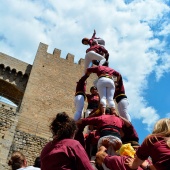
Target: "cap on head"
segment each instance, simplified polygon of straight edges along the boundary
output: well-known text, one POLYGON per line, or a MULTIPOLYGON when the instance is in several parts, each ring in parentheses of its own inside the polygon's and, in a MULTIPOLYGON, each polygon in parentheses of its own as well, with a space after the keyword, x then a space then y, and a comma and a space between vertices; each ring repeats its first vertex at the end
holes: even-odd
POLYGON ((89 39, 87 38, 83 38, 82 40, 82 44, 87 45, 88 45, 88 43, 89 39))

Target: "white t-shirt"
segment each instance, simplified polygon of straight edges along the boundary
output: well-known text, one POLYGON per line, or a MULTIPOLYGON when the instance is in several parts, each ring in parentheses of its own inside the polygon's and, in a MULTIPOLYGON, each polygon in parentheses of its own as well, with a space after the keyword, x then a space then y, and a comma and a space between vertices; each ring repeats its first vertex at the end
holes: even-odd
POLYGON ((21 168, 17 169, 19 170, 39 170, 41 169, 36 167, 30 166, 21 168))

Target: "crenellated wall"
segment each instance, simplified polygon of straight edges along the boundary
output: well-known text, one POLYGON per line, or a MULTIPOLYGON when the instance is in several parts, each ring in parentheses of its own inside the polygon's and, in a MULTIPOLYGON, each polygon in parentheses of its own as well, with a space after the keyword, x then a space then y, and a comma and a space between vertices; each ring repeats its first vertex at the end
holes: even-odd
MULTIPOLYGON (((14 118, 15 120, 12 126, 15 131, 11 137, 10 150, 9 147, 4 150, 4 154, 9 155, 5 158, 4 158, 0 165, 8 164, 6 162, 14 150, 19 150, 23 152, 27 157, 29 165, 32 165, 34 158, 40 154, 41 149, 47 141, 51 140, 51 134, 49 130, 49 125, 52 120, 58 112, 66 111, 72 118, 75 112, 74 101, 74 97, 76 85, 76 82, 80 79, 83 74, 84 66, 84 59, 80 59, 78 63, 74 63, 74 55, 68 53, 65 59, 61 57, 61 50, 57 49, 54 49, 53 54, 47 53, 48 45, 40 43, 36 54, 35 59, 32 65, 22 62, 4 54, 0 53, 0 93, 1 95, 5 92, 4 96, 8 96, 7 98, 13 101, 17 100, 16 104, 18 105, 14 118), (20 79, 17 84, 16 78, 19 73, 21 75, 20 79), (12 70, 17 70, 14 74, 12 70), (11 89, 9 94, 7 89, 11 89), (24 80, 25 75, 28 79, 24 80), (14 95, 13 92, 14 92, 19 95, 14 95), (5 164, 4 159, 6 159, 5 164)), ((92 85, 96 75, 92 74, 87 80, 87 94, 92 85)), ((4 111, 0 116, 1 118, 6 113, 7 115, 7 111, 4 111)), ((85 108, 87 105, 85 103, 85 108)), ((0 154, 0 159, 2 157, 0 154)))
POLYGON ((0 54, 0 95, 12 101, 16 104, 18 105, 20 104, 26 87, 29 76, 32 66, 28 64, 18 60, 5 54, 1 53, 0 54))

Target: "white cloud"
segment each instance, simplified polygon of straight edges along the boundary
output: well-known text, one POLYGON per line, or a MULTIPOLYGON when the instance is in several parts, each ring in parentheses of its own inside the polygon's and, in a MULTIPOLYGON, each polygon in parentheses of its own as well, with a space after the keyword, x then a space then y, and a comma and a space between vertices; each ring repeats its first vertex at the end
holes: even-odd
POLYGON ((160 60, 161 64, 157 65, 155 69, 157 82, 163 75, 163 73, 168 72, 170 71, 170 54, 164 53, 166 54, 162 54, 160 58, 161 62, 160 60))
POLYGON ((167 18, 164 18, 164 22, 160 23, 158 32, 156 32, 150 28, 155 25, 169 12, 169 8, 163 1, 157 0, 135 0, 128 4, 125 4, 123 0, 106 1, 102 0, 96 1, 86 0, 78 1, 80 0, 70 1, 66 0, 58 1, 53 0, 41 1, 33 1, 27 0, 23 1, 7 0, 2 0, 0 8, 0 21, 1 25, 0 30, 0 37, 4 37, 4 39, 0 39, 0 51, 29 63, 33 62, 39 42, 42 42, 49 45, 49 52, 53 52, 54 48, 62 49, 61 50, 62 57, 66 57, 67 52, 75 55, 75 62, 84 57, 87 46, 81 45, 81 39, 84 37, 91 37, 94 29, 97 31, 97 36, 104 38, 106 42, 106 47, 110 54, 110 66, 119 71, 123 76, 125 80, 125 86, 127 95, 130 103, 129 108, 131 114, 133 118, 138 118, 142 119, 143 123, 147 124, 149 130, 152 125, 159 117, 157 112, 152 106, 148 106, 147 100, 142 97, 143 92, 147 87, 147 76, 155 71, 158 81, 164 73, 170 71, 170 58, 167 52, 159 53, 156 51, 162 51, 167 45, 166 35, 170 33, 169 24, 167 18), (161 41, 154 35, 166 37, 161 41))
POLYGON ((170 113, 167 113, 166 116, 168 118, 170 118, 170 113))

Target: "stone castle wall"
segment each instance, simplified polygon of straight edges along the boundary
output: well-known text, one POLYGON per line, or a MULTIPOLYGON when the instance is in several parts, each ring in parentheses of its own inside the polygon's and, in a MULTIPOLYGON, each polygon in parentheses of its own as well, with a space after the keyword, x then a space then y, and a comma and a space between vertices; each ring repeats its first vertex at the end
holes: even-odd
MULTIPOLYGON (((78 63, 74 63, 74 56, 71 54, 67 54, 66 59, 60 58, 61 51, 55 48, 53 54, 49 54, 47 51, 48 47, 46 44, 40 43, 35 58, 33 65, 29 66, 30 70, 28 71, 28 65, 24 63, 22 68, 22 64, 20 63, 18 68, 14 67, 18 64, 10 66, 10 59, 8 59, 8 63, 6 64, 17 70, 21 70, 23 74, 28 73, 29 78, 25 88, 23 92, 23 97, 20 104, 17 110, 11 113, 13 116, 6 117, 2 122, 6 120, 7 123, 11 119, 12 125, 10 126, 13 130, 11 133, 11 137, 9 140, 9 146, 4 149, 5 158, 0 153, 0 159, 4 158, 3 159, 0 164, 0 166, 5 167, 10 156, 13 151, 18 150, 22 151, 26 155, 29 165, 32 165, 35 157, 39 156, 42 148, 51 138, 51 134, 49 131, 49 125, 52 120, 58 112, 66 111, 72 118, 75 112, 74 101, 74 97, 76 82, 80 79, 83 74, 84 64, 84 60, 80 59, 78 63)), ((87 80, 87 91, 88 93, 91 86, 92 86, 96 76, 92 74, 87 80)), ((9 115, 7 110, 3 110, 0 114, 0 118, 1 117, 9 115)), ((0 80, 4 82, 6 80, 0 78, 0 80)), ((15 85, 11 83, 12 88, 15 85)), ((10 131, 9 127, 6 131, 10 131)), ((7 169, 10 167, 6 167, 7 169)))
POLYGON ((0 170, 1 170, 5 169, 6 165, 6 161, 11 147, 16 130, 17 122, 17 116, 16 107, 13 107, 5 103, 1 102, 0 103, 0 170))

